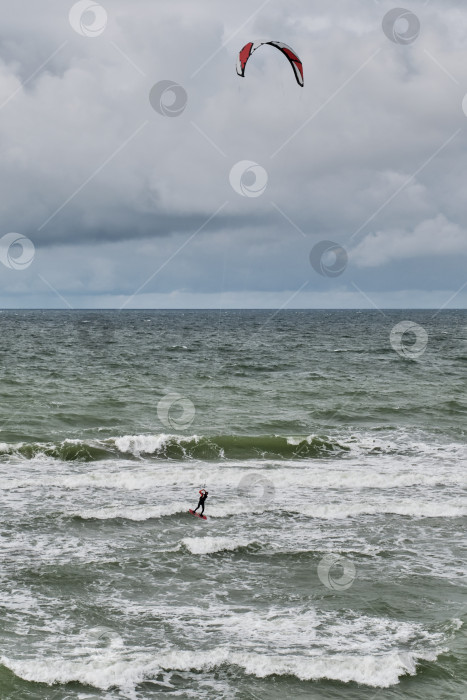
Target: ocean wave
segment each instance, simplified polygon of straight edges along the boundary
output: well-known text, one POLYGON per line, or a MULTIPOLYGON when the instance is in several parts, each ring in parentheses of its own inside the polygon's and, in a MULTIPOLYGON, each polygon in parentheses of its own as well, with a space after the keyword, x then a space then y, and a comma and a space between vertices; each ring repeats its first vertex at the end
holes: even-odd
POLYGON ((244 539, 233 539, 229 537, 210 537, 196 538, 192 537, 182 539, 182 544, 190 553, 199 555, 215 553, 225 551, 234 551, 238 550, 259 548, 260 546, 257 542, 244 539))
POLYGON ((175 460, 198 459, 207 460, 258 459, 277 458, 287 460, 291 459, 320 458, 328 456, 336 456, 348 453, 350 448, 326 437, 312 436, 295 439, 273 435, 251 436, 222 435, 218 436, 183 436, 162 433, 156 434, 127 435, 99 440, 89 440, 67 439, 57 443, 34 443, 0 444, 0 454, 31 459, 41 455, 64 461, 80 461, 87 462, 125 456, 131 458, 151 457, 164 460, 175 460))
POLYGON ((419 518, 455 518, 467 515, 467 508, 457 502, 447 502, 437 503, 429 501, 417 501, 413 499, 403 501, 393 502, 384 501, 380 503, 366 504, 321 504, 311 505, 304 508, 295 509, 291 512, 320 519, 342 519, 366 515, 370 516, 377 515, 395 515, 419 518))
MULTIPOLYGON (((206 511, 208 520, 202 524, 207 525, 210 519, 223 519, 240 515, 245 517, 260 515, 270 512, 276 515, 296 515, 325 520, 335 520, 363 516, 393 515, 424 519, 425 518, 457 518, 467 515, 467 506, 456 501, 438 503, 427 500, 406 499, 395 502, 384 500, 380 502, 366 503, 335 502, 327 504, 321 502, 311 503, 301 506, 289 507, 279 503, 264 503, 234 499, 224 504, 211 505, 206 511)), ((93 519, 105 520, 122 519, 141 521, 185 515, 189 515, 186 503, 173 503, 166 506, 139 505, 135 506, 119 505, 85 509, 65 514, 69 516, 86 520, 93 519)))
POLYGON ((228 459, 265 459, 270 458, 291 459, 330 456, 349 452, 350 448, 325 437, 313 436, 303 437, 295 439, 275 435, 253 436, 223 435, 210 437, 193 435, 186 437, 171 435, 137 435, 135 436, 125 436, 115 439, 115 445, 123 453, 139 456, 149 454, 165 458, 180 459, 188 458, 209 460, 228 459))
POLYGON ((109 492, 126 492, 159 493, 161 485, 170 490, 168 501, 178 502, 182 511, 180 495, 193 497, 202 484, 210 484, 209 511, 219 503, 219 498, 243 512, 253 510, 260 512, 267 509, 268 503, 261 504, 260 494, 256 492, 254 484, 268 488, 270 508, 281 505, 282 496, 292 495, 294 504, 317 502, 320 507, 331 498, 331 505, 335 503, 333 493, 338 490, 342 495, 339 507, 345 506, 350 493, 354 493, 357 504, 367 508, 381 502, 383 496, 391 506, 396 492, 405 504, 408 498, 430 502, 439 487, 464 487, 467 483, 467 475, 455 465, 438 466, 425 464, 425 471, 414 466, 410 468, 391 459, 381 464, 372 459, 364 466, 354 460, 332 463, 332 469, 326 461, 304 463, 291 460, 279 462, 272 460, 231 463, 220 462, 207 464, 202 462, 183 463, 163 462, 156 466, 150 461, 137 462, 121 459, 95 463, 90 467, 79 469, 61 466, 59 475, 53 463, 34 464, 34 470, 12 471, 9 464, 0 474, 0 490, 13 491, 19 488, 36 489, 92 490, 97 497, 109 492), (253 489, 251 493, 239 492, 239 486, 250 476, 253 489))
MULTIPOLYGON (((128 506, 122 505, 83 509, 65 513, 66 517, 76 518, 84 520, 105 520, 124 519, 137 522, 141 522, 146 520, 166 518, 185 515, 192 521, 194 517, 189 514, 187 504, 176 503, 165 506, 142 505, 138 506, 128 506)), ((258 506, 256 509, 248 504, 238 502, 224 506, 211 506, 207 512, 208 520, 204 521, 194 520, 195 524, 207 525, 210 519, 221 519, 239 515, 260 514, 269 509, 265 506, 258 506)))
POLYGON ((282 460, 286 461, 375 455, 395 456, 432 457, 439 460, 440 448, 446 456, 455 459, 467 459, 466 446, 459 443, 440 445, 432 441, 424 442, 406 434, 379 435, 366 431, 360 433, 344 434, 333 436, 313 434, 306 436, 253 435, 225 435, 209 436, 196 434, 185 436, 167 433, 126 435, 106 438, 85 440, 68 438, 59 442, 44 442, 0 443, 0 456, 32 459, 41 456, 63 461, 77 461, 88 462, 106 460, 113 458, 171 460, 202 460, 206 461, 239 460, 282 460))
POLYGON ((93 508, 78 510, 67 514, 68 517, 84 520, 110 520, 123 519, 138 522, 154 519, 173 516, 188 512, 186 505, 174 504, 164 506, 105 506, 98 508, 93 508))
POLYGON ((91 658, 80 661, 49 658, 45 661, 17 661, 4 656, 0 658, 0 662, 17 676, 27 681, 50 685, 76 682, 104 690, 114 687, 129 689, 154 678, 162 671, 175 672, 210 672, 225 665, 242 669, 247 675, 263 678, 270 676, 291 676, 303 681, 331 680, 346 683, 352 682, 372 687, 386 688, 398 683, 401 676, 416 674, 417 664, 421 660, 436 661, 437 653, 430 650, 413 653, 396 652, 377 655, 342 654, 317 656, 284 656, 232 651, 219 648, 208 651, 176 650, 156 655, 140 654, 131 659, 125 658, 125 650, 108 649, 108 657, 101 656, 98 660, 91 658))
POLYGON ((0 443, 0 454, 9 457, 20 457, 30 460, 39 456, 43 456, 62 461, 74 461, 89 462, 108 459, 115 455, 115 451, 110 444, 106 444, 105 441, 84 441, 76 439, 66 439, 57 443, 40 443, 38 442, 26 443, 27 442, 11 444, 5 443, 0 443))
MULTIPOLYGON (((162 484, 170 489, 169 502, 172 498, 179 502, 181 493, 191 498, 204 483, 211 484, 211 495, 217 497, 209 500, 209 513, 219 503, 218 498, 234 504, 236 509, 246 513, 252 510, 259 512, 268 509, 267 503, 261 508, 261 500, 254 491, 249 495, 239 493, 239 486, 246 477, 267 485, 274 494, 269 509, 281 504, 281 494, 292 493, 295 506, 305 499, 308 504, 317 501, 320 508, 335 491, 341 492, 343 498, 354 492, 358 507, 370 508, 384 496, 391 507, 394 501, 393 491, 406 501, 407 497, 424 495, 425 501, 441 487, 463 488, 466 484, 466 476, 461 469, 452 468, 426 469, 425 473, 414 468, 410 471, 395 464, 375 465, 373 460, 364 468, 348 461, 345 470, 334 463, 330 469, 326 462, 305 464, 295 461, 281 462, 246 462, 230 465, 220 462, 210 465, 194 462, 190 465, 167 463, 156 468, 149 462, 135 464, 132 460, 108 460, 94 464, 91 468, 66 472, 64 466, 58 475, 51 464, 45 464, 29 473, 7 471, 0 474, 0 490, 7 492, 22 488, 35 490, 43 488, 62 490, 92 490, 97 498, 105 492, 159 493, 162 484)), ((341 501, 338 509, 346 506, 341 501)), ((180 504, 180 512, 185 511, 180 504)))

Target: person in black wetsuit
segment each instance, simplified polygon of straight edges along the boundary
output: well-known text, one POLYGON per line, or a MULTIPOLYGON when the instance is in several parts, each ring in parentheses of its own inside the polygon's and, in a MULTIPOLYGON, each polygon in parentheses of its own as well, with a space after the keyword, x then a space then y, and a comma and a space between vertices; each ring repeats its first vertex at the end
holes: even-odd
POLYGON ((196 512, 201 505, 202 509, 200 515, 203 515, 204 511, 204 505, 205 501, 208 496, 208 492, 204 489, 201 489, 199 492, 200 496, 198 504, 196 508, 193 512, 196 513, 196 512))

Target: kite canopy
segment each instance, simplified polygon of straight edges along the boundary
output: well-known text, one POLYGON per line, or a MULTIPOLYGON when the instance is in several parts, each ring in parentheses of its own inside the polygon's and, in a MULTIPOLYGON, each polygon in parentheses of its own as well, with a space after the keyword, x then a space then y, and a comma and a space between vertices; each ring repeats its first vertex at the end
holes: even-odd
POLYGON ((240 52, 237 64, 237 74, 245 78, 245 70, 247 62, 254 51, 261 46, 267 44, 275 47, 283 53, 288 59, 294 71, 294 74, 298 84, 302 87, 304 86, 303 67, 302 63, 298 56, 290 47, 283 43, 276 41, 259 41, 255 42, 250 42, 244 46, 240 52))

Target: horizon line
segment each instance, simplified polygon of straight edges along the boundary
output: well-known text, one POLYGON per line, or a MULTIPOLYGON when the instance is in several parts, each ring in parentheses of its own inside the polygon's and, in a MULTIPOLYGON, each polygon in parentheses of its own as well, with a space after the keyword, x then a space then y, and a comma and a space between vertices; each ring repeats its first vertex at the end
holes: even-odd
POLYGON ((273 311, 284 313, 295 311, 364 311, 374 313, 378 313, 382 311, 437 311, 437 314, 452 311, 467 311, 467 307, 456 307, 440 309, 435 307, 388 307, 382 306, 377 309, 364 307, 319 307, 307 308, 301 307, 278 309, 274 307, 163 307, 120 308, 116 307, 79 307, 73 308, 51 307, 0 307, 0 312, 9 311, 58 311, 70 313, 81 311, 117 311, 122 312, 147 311, 256 311, 273 311))

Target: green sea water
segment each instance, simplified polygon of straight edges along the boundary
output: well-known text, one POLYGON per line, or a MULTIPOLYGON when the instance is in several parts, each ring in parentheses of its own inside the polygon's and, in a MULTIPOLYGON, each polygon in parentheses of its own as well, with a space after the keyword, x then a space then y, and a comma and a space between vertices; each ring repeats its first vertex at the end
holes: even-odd
POLYGON ((467 657, 465 642, 466 413, 467 315, 464 311, 102 311, 5 311, 0 314, 0 487, 3 507, 0 534, 0 699, 11 700, 202 698, 247 700, 251 698, 456 699, 465 698, 467 657), (206 523, 190 516, 200 487, 207 487, 206 523))

